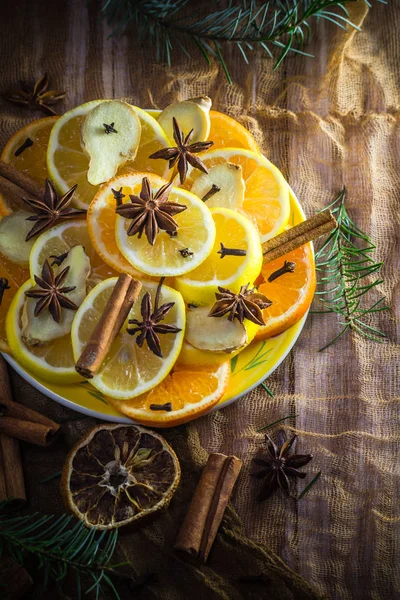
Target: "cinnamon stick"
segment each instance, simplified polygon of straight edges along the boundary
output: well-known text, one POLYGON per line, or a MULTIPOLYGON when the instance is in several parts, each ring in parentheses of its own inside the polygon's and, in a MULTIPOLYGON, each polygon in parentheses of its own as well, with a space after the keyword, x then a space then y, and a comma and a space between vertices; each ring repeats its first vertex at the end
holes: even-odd
POLYGON ((1 177, 19 187, 24 193, 41 200, 43 198, 44 190, 37 182, 25 173, 17 169, 13 166, 1 160, 0 161, 0 177, 1 177))
POLYGON ((196 489, 186 516, 179 532, 174 548, 182 557, 190 562, 205 564, 213 543, 235 483, 243 462, 235 456, 228 456, 218 453, 214 453, 209 456, 208 461, 196 489))
POLYGON ((289 229, 269 240, 263 244, 263 262, 266 263, 270 262, 285 255, 289 252, 333 230, 337 225, 336 221, 330 210, 326 210, 317 214, 303 222, 289 229))
MULTIPOLYGON (((0 501, 11 497, 13 504, 23 505, 26 501, 26 496, 22 464, 20 453, 19 444, 16 439, 4 434, 0 434, 0 501)), ((13 403, 7 367, 5 360, 0 355, 0 402, 4 405, 10 405, 13 403)))
POLYGON ((99 369, 113 342, 118 334, 126 319, 132 306, 137 299, 139 295, 142 285, 139 281, 133 279, 128 274, 121 274, 119 277, 108 302, 89 340, 77 362, 75 367, 77 372, 87 379, 91 379, 99 369))
POLYGON ((57 436, 57 432, 54 432, 51 427, 35 422, 9 417, 2 415, 4 416, 0 416, 0 433, 24 441, 41 446, 48 446, 54 441, 57 436))

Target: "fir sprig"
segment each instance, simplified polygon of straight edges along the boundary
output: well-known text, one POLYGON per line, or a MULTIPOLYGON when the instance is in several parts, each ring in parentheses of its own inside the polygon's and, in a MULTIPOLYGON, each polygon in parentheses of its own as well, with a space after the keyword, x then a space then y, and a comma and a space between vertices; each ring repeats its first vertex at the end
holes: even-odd
MULTIPOLYGON (((273 68, 278 67, 290 51, 312 56, 303 52, 304 45, 309 42, 311 35, 311 23, 323 19, 331 22, 345 30, 347 26, 359 29, 350 19, 345 3, 361 1, 359 0, 277 0, 270 2, 251 0, 231 0, 226 7, 222 8, 218 0, 206 2, 206 8, 196 8, 190 0, 106 0, 102 8, 102 14, 114 29, 113 34, 118 36, 130 25, 135 27, 139 42, 155 49, 155 53, 157 61, 166 61, 170 67, 172 60, 172 52, 174 47, 190 57, 187 43, 189 39, 194 41, 207 63, 211 64, 211 56, 219 61, 229 82, 231 78, 224 54, 225 45, 235 46, 247 64, 249 64, 249 55, 255 48, 261 47, 271 59, 274 47, 279 51, 273 68)), ((383 4, 386 0, 377 0, 383 4)), ((363 0, 369 5, 368 0, 363 0)))
POLYGON ((324 310, 312 312, 327 313, 334 313, 338 314, 341 330, 338 335, 323 347, 320 351, 324 350, 339 339, 346 331, 351 330, 373 341, 382 342, 385 337, 384 333, 370 325, 368 317, 374 313, 387 310, 384 296, 372 304, 367 303, 367 294, 383 283, 383 279, 371 279, 380 269, 383 263, 374 261, 371 255, 376 247, 371 241, 370 237, 365 233, 352 221, 345 207, 346 190, 344 189, 329 207, 335 216, 338 226, 329 236, 316 254, 316 267, 319 274, 316 295, 324 305, 324 310))
POLYGON ((19 564, 23 565, 28 557, 35 559, 37 567, 43 572, 43 588, 47 586, 49 580, 57 581, 60 586, 69 571, 75 572, 76 584, 76 599, 80 600, 82 593, 82 577, 86 576, 92 583, 85 593, 93 592, 97 600, 104 589, 106 585, 113 591, 115 598, 119 600, 119 595, 111 579, 112 576, 127 577, 115 570, 118 565, 112 565, 111 561, 118 538, 118 530, 98 532, 94 529, 88 529, 80 522, 75 522, 73 516, 63 515, 59 517, 51 516, 41 516, 37 513, 21 516, 14 516, 6 510, 8 502, 4 501, 0 503, 0 557, 4 552, 13 557, 19 564))

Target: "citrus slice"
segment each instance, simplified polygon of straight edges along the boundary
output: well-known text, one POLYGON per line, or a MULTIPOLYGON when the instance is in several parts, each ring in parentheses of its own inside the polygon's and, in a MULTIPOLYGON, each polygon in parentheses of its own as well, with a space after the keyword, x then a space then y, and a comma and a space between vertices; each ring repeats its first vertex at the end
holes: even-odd
POLYGON ((116 209, 116 201, 111 189, 119 191, 128 199, 130 194, 133 194, 133 188, 137 189, 141 184, 143 177, 148 177, 151 187, 162 186, 167 181, 156 175, 147 173, 136 173, 134 174, 120 175, 101 186, 89 207, 87 215, 87 222, 88 232, 95 250, 102 259, 106 263, 117 271, 127 273, 135 277, 139 275, 138 270, 133 267, 126 259, 120 251, 115 240, 116 209))
MULTIPOLYGON (((7 143, 1 154, 1 160, 13 166, 20 171, 25 173, 44 186, 47 175, 46 155, 48 142, 52 128, 59 117, 54 116, 40 119, 30 123, 14 134, 7 143)), ((8 198, 5 194, 0 196, 0 215, 8 214, 11 211, 22 207, 21 202, 14 201, 12 197, 8 198)))
POLYGON ((262 264, 262 249, 257 230, 250 220, 238 213, 225 208, 214 208, 210 211, 215 224, 216 234, 213 248, 207 259, 195 269, 183 276, 175 278, 175 288, 180 291, 187 303, 205 305, 214 303, 218 285, 227 288, 238 294, 241 286, 248 283, 252 284, 260 272, 262 264), (227 248, 246 250, 246 256, 235 256, 227 255, 223 259, 219 253, 222 244, 227 248))
POLYGON ((219 366, 206 368, 199 370, 177 368, 171 373, 158 385, 145 394, 129 400, 110 400, 112 405, 123 414, 143 424, 154 427, 171 427, 179 425, 199 417, 211 409, 223 395, 228 385, 230 374, 230 365, 228 361, 219 366), (167 409, 160 409, 160 407, 167 405, 167 409))
MULTIPOLYGON (((90 381, 93 386, 109 397, 121 399, 128 399, 139 395, 147 391, 162 381, 172 368, 179 354, 183 340, 185 324, 185 309, 182 297, 178 292, 164 285, 161 289, 159 305, 172 302, 173 306, 161 323, 177 326, 180 330, 177 334, 167 333, 159 335, 162 353, 162 357, 155 355, 150 349, 145 341, 142 347, 138 346, 134 337, 127 332, 128 322, 125 323, 112 345, 99 371, 90 381)), ((110 278, 97 285, 90 293, 77 311, 72 327, 72 341, 75 359, 78 360, 96 325, 99 318, 102 314, 118 278, 110 278)), ((136 319, 142 323, 141 307, 142 299, 145 293, 150 292, 153 309, 157 287, 156 283, 142 281, 143 285, 138 299, 130 311, 128 319, 136 319)))
POLYGON ((259 146, 249 131, 237 121, 227 115, 217 111, 211 110, 210 113, 210 130, 208 139, 214 142, 214 148, 222 148, 228 146, 232 148, 242 148, 250 150, 257 153, 260 152, 259 146))
POLYGON ((6 317, 6 331, 8 344, 12 354, 19 364, 28 370, 34 375, 48 381, 56 383, 73 383, 82 379, 75 370, 75 364, 72 349, 71 338, 69 334, 42 345, 32 346, 27 346, 22 335, 21 319, 26 299, 25 292, 31 289, 36 284, 31 280, 27 280, 19 289, 12 301, 6 317))
POLYGON ((266 295, 272 301, 272 305, 263 311, 263 316, 266 326, 260 327, 256 335, 256 341, 280 334, 301 319, 308 309, 312 301, 316 285, 316 278, 314 258, 311 244, 307 244, 263 266, 261 274, 256 283, 260 292, 266 295), (267 279, 275 272, 283 266, 285 261, 295 262, 295 268, 293 273, 285 273, 271 282, 267 279))
POLYGON ((180 465, 175 453, 161 435, 135 425, 114 425, 101 425, 90 430, 69 453, 63 468, 61 484, 62 495, 71 512, 88 527, 99 529, 114 529, 135 522, 168 506, 180 480, 180 465))
MULTIPOLYGON (((261 154, 257 154, 248 150, 235 148, 212 149, 200 156, 207 168, 227 162, 242 166, 242 176, 246 185, 244 201, 239 211, 252 220, 259 232, 261 241, 263 242, 275 236, 283 230, 287 224, 290 214, 290 207, 288 186, 281 172, 261 154)), ((189 190, 200 173, 197 169, 192 169, 185 185, 189 190)))
POLYGON ((33 245, 30 256, 30 275, 33 280, 35 275, 40 276, 45 259, 49 259, 50 263, 55 259, 49 257, 59 257, 69 252, 71 248, 78 245, 83 246, 90 261, 91 269, 87 282, 88 289, 92 288, 101 281, 115 275, 115 272, 108 265, 103 262, 94 249, 90 239, 85 221, 80 220, 62 223, 50 229, 39 236, 33 245))
MULTIPOLYGON (((150 244, 145 234, 140 239, 137 235, 127 236, 127 230, 132 221, 121 216, 117 216, 115 232, 116 242, 120 251, 129 263, 139 270, 152 276, 179 276, 198 267, 212 251, 215 239, 215 225, 209 209, 197 196, 185 190, 173 187, 167 201, 187 206, 187 209, 173 216, 178 226, 177 236, 171 236, 168 232, 160 230, 156 237, 154 245, 150 244)), ((133 186, 133 195, 139 195, 141 188, 141 182, 133 186)), ((159 190, 160 186, 154 186, 153 191, 159 190)))
MULTIPOLYGON (((97 191, 99 186, 92 186, 87 179, 87 173, 89 161, 81 146, 81 125, 89 112, 105 100, 95 100, 79 106, 64 114, 58 121, 52 131, 49 142, 47 154, 47 163, 50 176, 61 192, 66 193, 73 185, 79 184, 73 200, 79 208, 87 208, 97 191)), ((138 152, 134 161, 127 163, 120 168, 120 172, 135 171, 147 171, 162 175, 168 172, 168 165, 163 161, 149 160, 149 155, 164 147, 168 147, 170 143, 162 129, 155 119, 138 107, 134 107, 141 122, 141 135, 138 152)))

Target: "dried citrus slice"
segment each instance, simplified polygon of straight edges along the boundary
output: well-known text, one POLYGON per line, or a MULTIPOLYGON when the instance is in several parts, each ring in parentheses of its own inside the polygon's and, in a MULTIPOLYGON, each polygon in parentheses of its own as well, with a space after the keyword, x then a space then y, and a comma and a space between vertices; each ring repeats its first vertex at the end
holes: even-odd
POLYGON ((91 267, 91 272, 88 278, 87 285, 89 290, 102 280, 115 275, 115 271, 102 261, 93 247, 89 235, 85 220, 77 220, 62 223, 50 229, 39 236, 33 245, 30 256, 30 272, 32 280, 35 275, 40 275, 45 260, 51 257, 61 256, 66 253, 74 246, 79 245, 84 247, 85 251, 89 258, 91 267))
MULTIPOLYGON (((127 333, 128 322, 126 322, 113 343, 98 373, 90 380, 91 384, 107 396, 122 399, 128 399, 148 391, 162 381, 171 370, 180 352, 183 340, 185 325, 185 307, 181 294, 169 287, 164 285, 161 289, 159 306, 172 301, 173 305, 162 323, 175 326, 181 330, 177 334, 167 333, 159 335, 162 354, 161 358, 152 352, 145 341, 142 347, 138 346, 133 335, 127 333)), ((78 360, 96 325, 99 318, 102 314, 118 278, 110 278, 97 285, 88 295, 76 313, 71 332, 75 359, 78 360)), ((135 319, 142 322, 141 307, 143 297, 146 292, 150 293, 154 309, 157 284, 149 281, 144 281, 138 300, 133 306, 127 319, 135 319)))
MULTIPOLYGON (((48 142, 52 128, 59 117, 54 116, 40 119, 30 123, 14 134, 7 143, 3 150, 0 158, 5 162, 12 165, 17 169, 27 174, 44 186, 47 175, 46 155, 48 142)), ((8 200, 6 195, 0 195, 0 215, 7 214, 11 211, 21 207, 21 203, 15 204, 12 198, 8 200)))
POLYGON ((219 285, 238 293, 241 286, 248 283, 252 284, 260 272, 262 263, 262 248, 257 231, 251 221, 237 212, 224 208, 214 208, 210 211, 214 220, 216 231, 216 236, 214 246, 207 259, 195 269, 175 280, 175 287, 181 292, 187 303, 204 305, 213 304, 215 300, 215 293, 219 285), (219 253, 222 244, 228 248, 246 250, 246 256, 233 256, 227 255, 223 259, 219 253))
POLYGON ((230 373, 230 362, 226 362, 216 367, 206 367, 201 370, 179 367, 170 374, 158 385, 145 394, 129 400, 110 400, 111 404, 123 414, 143 424, 154 427, 171 427, 179 425, 199 417, 212 408, 223 395, 228 385, 230 373), (167 405, 166 410, 160 407, 167 405))
POLYGON ((257 340, 271 337, 281 333, 301 319, 308 309, 312 301, 314 295, 316 284, 315 264, 311 244, 307 244, 291 252, 286 255, 263 266, 260 276, 257 281, 259 292, 263 293, 272 301, 272 305, 262 312, 266 326, 260 327, 256 335, 257 340), (285 261, 295 262, 295 268, 293 273, 286 273, 268 283, 268 279, 271 275, 283 266, 285 261))
POLYGON ((90 430, 71 451, 67 458, 62 472, 61 489, 64 500, 73 514, 87 526, 98 529, 113 529, 136 522, 145 517, 167 507, 180 481, 180 466, 176 455, 161 435, 136 425, 114 425, 101 425, 90 430))
POLYGON ((259 146, 249 131, 237 121, 227 115, 217 111, 211 110, 210 113, 210 132, 208 138, 214 142, 213 148, 222 148, 228 146, 232 148, 242 148, 250 150, 254 152, 260 152, 259 146))
MULTIPOLYGON (((99 186, 92 186, 87 179, 87 173, 89 161, 81 146, 81 125, 89 112, 105 100, 95 100, 79 106, 64 114, 58 121, 52 131, 49 142, 47 154, 47 163, 50 176, 56 184, 60 191, 64 193, 76 183, 78 187, 74 197, 75 204, 82 208, 87 208, 97 191, 99 186)), ((171 145, 161 127, 154 118, 138 107, 134 107, 140 119, 142 131, 138 150, 135 160, 126 164, 119 169, 121 173, 132 171, 147 171, 162 175, 168 172, 168 165, 163 161, 149 160, 149 155, 164 147, 171 145)))
POLYGON ((124 272, 136 277, 139 272, 127 260, 120 251, 117 245, 115 237, 116 211, 115 213, 116 201, 112 190, 120 191, 124 194, 126 199, 129 199, 129 195, 137 191, 137 187, 141 185, 143 177, 147 177, 152 187, 158 186, 159 187, 166 183, 166 180, 156 175, 148 173, 137 173, 133 174, 120 175, 101 186, 89 207, 87 215, 87 224, 89 236, 96 251, 103 261, 119 272, 124 272))
MULTIPOLYGON (((173 217, 178 225, 177 236, 172 236, 162 229, 157 235, 153 246, 144 234, 140 239, 137 235, 128 236, 127 231, 131 221, 121 216, 117 216, 115 232, 116 241, 119 249, 129 263, 139 270, 152 276, 164 276, 175 277, 191 271, 200 265, 212 251, 215 238, 215 225, 209 209, 197 196, 183 189, 172 187, 167 201, 187 206, 187 208, 173 217)), ((133 187, 133 195, 139 195, 142 186, 141 181, 133 187)), ((159 185, 151 189, 154 191, 159 190, 159 185)))
POLYGON ((22 312, 26 300, 25 293, 35 285, 32 280, 28 280, 19 289, 12 301, 6 317, 6 331, 8 344, 12 354, 18 363, 35 375, 50 382, 59 383, 72 383, 82 379, 75 370, 75 365, 74 361, 70 333, 43 345, 27 346, 22 336, 22 312))
MULTIPOLYGON (((244 149, 232 148, 213 149, 201 155, 201 159, 208 168, 227 162, 242 166, 242 176, 246 185, 244 201, 239 211, 250 219, 258 229, 262 243, 275 236, 283 230, 287 224, 290 213, 290 206, 288 186, 281 172, 262 155, 244 149)), ((192 169, 185 185, 189 189, 200 174, 198 170, 192 169)))

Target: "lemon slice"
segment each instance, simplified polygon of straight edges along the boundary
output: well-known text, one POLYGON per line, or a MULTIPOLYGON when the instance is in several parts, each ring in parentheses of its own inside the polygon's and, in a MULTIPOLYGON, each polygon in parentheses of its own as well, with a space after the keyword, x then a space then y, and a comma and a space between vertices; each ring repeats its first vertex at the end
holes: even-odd
MULTIPOLYGON (((178 225, 178 231, 175 237, 162 230, 157 234, 153 247, 148 241, 146 235, 141 236, 127 236, 127 230, 132 220, 117 216, 115 232, 116 241, 119 249, 129 263, 141 271, 153 276, 178 276, 193 270, 205 260, 212 250, 215 238, 215 226, 210 211, 204 203, 193 194, 182 189, 173 187, 167 201, 186 205, 187 209, 173 217, 178 225)), ((139 194, 142 184, 137 184, 133 188, 135 196, 139 194)), ((153 191, 158 190, 161 186, 154 186, 153 191)))
POLYGON ((207 259, 195 269, 183 276, 175 278, 175 288, 180 291, 187 303, 198 305, 206 305, 215 303, 215 295, 218 285, 227 288, 238 294, 241 286, 248 283, 252 284, 260 272, 262 264, 262 249, 257 230, 250 220, 237 212, 224 208, 214 208, 210 211, 214 220, 216 231, 214 246, 207 259), (219 253, 222 244, 227 248, 246 250, 246 256, 233 256, 227 255, 223 259, 219 253))
MULTIPOLYGON (((170 302, 174 303, 162 323, 177 326, 181 331, 175 334, 169 333, 159 335, 162 353, 162 357, 157 356, 148 348, 146 340, 141 348, 137 344, 134 336, 127 333, 128 322, 125 323, 113 344, 100 370, 90 381, 93 386, 109 397, 123 400, 135 397, 149 390, 161 382, 171 370, 180 352, 184 336, 185 322, 185 309, 182 297, 178 292, 164 285, 161 289, 159 305, 170 302)), ((78 360, 102 313, 116 283, 117 278, 111 278, 100 283, 91 291, 77 311, 71 330, 74 357, 78 360)), ((154 306, 157 284, 152 282, 142 281, 143 286, 138 299, 131 309, 128 319, 136 319, 141 322, 143 318, 141 314, 141 302, 145 293, 149 291, 154 306)))
POLYGON ((73 355, 70 333, 42 345, 32 346, 27 346, 23 338, 21 320, 26 298, 24 293, 35 285, 34 281, 29 280, 19 288, 13 299, 6 317, 6 328, 7 340, 12 354, 19 364, 30 371, 33 375, 54 383, 73 383, 82 379, 75 370, 75 363, 73 355))
POLYGON ((115 275, 115 271, 103 262, 93 248, 88 232, 86 222, 82 220, 76 220, 63 223, 50 229, 39 236, 33 246, 30 255, 29 265, 31 277, 33 281, 35 275, 40 276, 45 259, 49 259, 51 264, 54 259, 49 257, 57 257, 69 252, 73 247, 78 245, 83 246, 90 261, 91 271, 87 280, 87 285, 88 289, 93 288, 96 284, 105 279, 115 275))
MULTIPOLYGON (((239 209, 241 213, 248 217, 258 229, 261 241, 264 242, 284 230, 288 222, 290 214, 290 206, 288 186, 281 172, 269 161, 262 155, 242 148, 224 148, 209 151, 201 155, 201 159, 208 169, 221 164, 229 162, 242 167, 242 176, 245 183, 245 191, 243 204, 239 209)), ((190 189, 199 176, 201 172, 192 168, 185 183, 185 187, 190 189)))
MULTIPOLYGON (((47 165, 50 177, 55 183, 60 192, 65 193, 75 184, 79 184, 74 196, 74 204, 81 208, 87 208, 99 188, 90 184, 87 178, 89 159, 84 152, 81 146, 81 126, 89 112, 105 100, 94 100, 73 109, 64 114, 56 123, 51 132, 47 153, 47 165)), ((162 176, 168 172, 167 162, 150 160, 149 155, 171 144, 161 127, 154 118, 138 107, 134 107, 141 123, 141 134, 138 151, 134 161, 125 163, 120 169, 120 173, 137 170, 153 172, 162 176)))
POLYGON ((143 275, 129 263, 120 251, 117 245, 115 237, 116 211, 116 201, 112 190, 120 191, 124 195, 126 199, 140 188, 143 177, 148 178, 152 187, 164 185, 167 181, 156 175, 148 173, 136 173, 134 174, 120 175, 101 186, 95 197, 89 207, 87 215, 87 224, 89 236, 96 251, 103 261, 112 267, 117 271, 129 274, 135 277, 139 277, 143 275))

